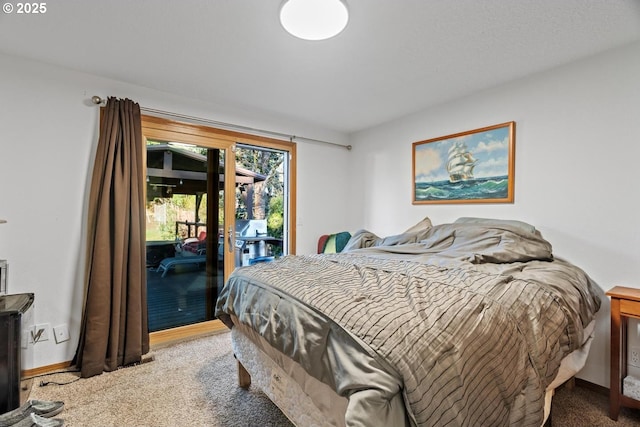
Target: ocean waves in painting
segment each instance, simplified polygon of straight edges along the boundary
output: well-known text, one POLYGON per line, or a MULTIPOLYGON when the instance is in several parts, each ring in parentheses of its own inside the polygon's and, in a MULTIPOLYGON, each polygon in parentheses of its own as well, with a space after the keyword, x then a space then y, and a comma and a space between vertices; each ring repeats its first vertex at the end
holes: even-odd
POLYGON ((493 199, 507 198, 508 194, 508 179, 506 175, 502 177, 480 178, 472 180, 453 183, 446 181, 415 183, 415 201, 462 200, 493 199))

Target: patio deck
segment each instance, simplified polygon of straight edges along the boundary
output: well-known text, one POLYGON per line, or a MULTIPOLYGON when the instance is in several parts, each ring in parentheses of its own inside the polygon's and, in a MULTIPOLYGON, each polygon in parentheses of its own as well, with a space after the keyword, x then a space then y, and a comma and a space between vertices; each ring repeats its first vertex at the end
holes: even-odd
MULTIPOLYGON (((150 332, 197 323, 212 319, 206 319, 206 272, 204 267, 193 264, 186 265, 176 265, 166 277, 161 277, 163 273, 147 268, 148 323, 150 332)), ((218 277, 218 287, 223 286, 221 273, 218 277)))

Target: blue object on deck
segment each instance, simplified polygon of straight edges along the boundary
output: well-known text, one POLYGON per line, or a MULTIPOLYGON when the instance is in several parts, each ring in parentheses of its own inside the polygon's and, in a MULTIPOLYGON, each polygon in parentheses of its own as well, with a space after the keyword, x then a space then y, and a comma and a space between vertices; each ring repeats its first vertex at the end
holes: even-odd
POLYGON ((206 255, 197 255, 195 256, 190 256, 172 257, 164 258, 160 263, 156 271, 162 271, 161 277, 165 277, 168 271, 173 267, 177 265, 196 264, 206 263, 206 255))
POLYGON ((275 257, 271 256, 264 256, 262 257, 251 258, 249 261, 249 265, 252 265, 257 263, 273 261, 275 257))

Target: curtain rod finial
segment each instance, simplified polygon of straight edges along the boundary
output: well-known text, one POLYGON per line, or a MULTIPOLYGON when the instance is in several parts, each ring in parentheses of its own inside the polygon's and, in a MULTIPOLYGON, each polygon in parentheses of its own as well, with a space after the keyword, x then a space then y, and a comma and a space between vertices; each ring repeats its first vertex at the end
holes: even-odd
POLYGON ((94 97, 93 95, 91 99, 94 104, 98 105, 102 104, 104 100, 99 96, 95 95, 94 97))

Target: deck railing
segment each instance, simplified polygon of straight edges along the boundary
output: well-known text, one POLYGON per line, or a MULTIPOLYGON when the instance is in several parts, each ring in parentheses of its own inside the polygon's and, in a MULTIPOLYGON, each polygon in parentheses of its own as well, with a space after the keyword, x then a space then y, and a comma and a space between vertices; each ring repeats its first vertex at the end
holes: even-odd
POLYGON ((206 223, 199 222, 179 221, 175 221, 175 234, 177 238, 179 231, 180 225, 186 226, 187 232, 186 238, 193 237, 198 237, 199 233, 199 229, 203 227, 206 232, 206 223))

